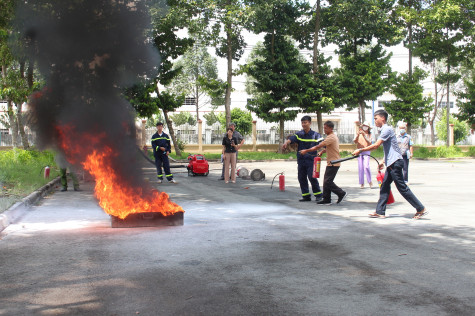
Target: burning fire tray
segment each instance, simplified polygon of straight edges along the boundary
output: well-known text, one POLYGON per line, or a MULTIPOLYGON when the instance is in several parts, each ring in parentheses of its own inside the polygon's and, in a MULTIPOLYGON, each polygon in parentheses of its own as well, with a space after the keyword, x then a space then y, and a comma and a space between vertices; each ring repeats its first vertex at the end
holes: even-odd
POLYGON ((172 215, 165 216, 161 213, 157 212, 147 212, 143 213, 135 213, 129 214, 126 218, 122 219, 116 216, 110 215, 111 219, 111 228, 121 228, 144 227, 174 226, 179 226, 183 225, 183 212, 176 213, 172 215))

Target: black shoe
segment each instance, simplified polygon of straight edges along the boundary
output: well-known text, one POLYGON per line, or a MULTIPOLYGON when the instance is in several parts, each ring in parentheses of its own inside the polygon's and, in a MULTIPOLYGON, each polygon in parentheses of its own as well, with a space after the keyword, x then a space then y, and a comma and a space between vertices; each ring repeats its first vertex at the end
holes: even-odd
POLYGON ((79 188, 74 188, 74 191, 81 191, 81 189, 79 188))
POLYGON ((64 187, 59 191, 64 192, 68 190, 66 189, 68 188, 64 187))
POLYGON ((316 202, 317 205, 330 205, 332 204, 331 201, 326 201, 322 199, 322 200, 316 202))
POLYGON ((224 180, 224 177, 221 177, 217 180, 224 180))
POLYGON ((347 191, 346 193, 345 191, 344 195, 340 196, 338 199, 337 204, 340 204, 348 195, 347 191))
POLYGON ((323 198, 322 194, 315 196, 316 198, 316 202, 318 202, 322 200, 323 198))
POLYGON ((298 201, 300 202, 304 202, 311 201, 311 198, 309 197, 301 197, 303 198, 298 201))

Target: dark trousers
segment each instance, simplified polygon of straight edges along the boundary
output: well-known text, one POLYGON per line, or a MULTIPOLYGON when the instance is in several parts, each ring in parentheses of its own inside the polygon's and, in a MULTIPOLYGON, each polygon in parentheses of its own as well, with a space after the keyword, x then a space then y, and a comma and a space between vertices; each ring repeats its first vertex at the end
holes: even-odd
POLYGON ((418 212, 422 211, 424 207, 420 201, 416 197, 409 188, 404 181, 402 169, 404 164, 403 159, 399 159, 390 166, 387 167, 384 179, 381 185, 380 192, 380 197, 376 209, 376 213, 381 215, 385 215, 386 207, 389 196, 391 182, 392 184, 393 180, 399 192, 416 210, 418 212))
MULTIPOLYGON (((60 179, 62 187, 67 189, 68 186, 67 181, 67 168, 60 168, 60 175, 61 175, 60 179)), ((79 189, 79 182, 77 177, 75 173, 74 173, 71 169, 69 174, 73 182, 73 186, 75 189, 79 189)))
POLYGON ((157 175, 158 179, 163 180, 162 168, 162 164, 165 172, 166 177, 169 181, 173 179, 173 176, 170 170, 170 166, 169 159, 167 155, 163 153, 158 153, 155 157, 155 163, 157 171, 157 175))
POLYGON ((303 197, 310 196, 309 189, 308 180, 310 182, 314 196, 318 196, 318 195, 322 194, 319 184, 318 180, 315 178, 313 178, 313 160, 308 160, 304 161, 298 161, 298 179, 303 197))
MULTIPOLYGON (((222 171, 221 178, 225 179, 224 178, 224 172, 225 168, 224 159, 223 161, 222 171)), ((236 163, 237 165, 238 157, 238 151, 236 151, 236 163)), ((231 174, 230 177, 231 179, 231 174)))
POLYGON ((408 182, 408 173, 409 159, 407 155, 403 155, 403 163, 404 161, 403 169, 403 173, 404 181, 407 182, 408 182))
POLYGON ((323 188, 323 201, 330 202, 331 202, 331 194, 332 192, 338 196, 338 197, 342 197, 345 193, 345 191, 343 190, 334 183, 334 180, 338 171, 340 167, 338 166, 326 166, 324 177, 323 188))

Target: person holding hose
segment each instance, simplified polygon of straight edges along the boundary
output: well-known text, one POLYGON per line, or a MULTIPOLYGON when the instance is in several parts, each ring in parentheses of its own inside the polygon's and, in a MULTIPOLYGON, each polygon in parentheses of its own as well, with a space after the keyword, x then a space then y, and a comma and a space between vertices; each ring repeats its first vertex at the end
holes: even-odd
POLYGON ((403 158, 399 148, 394 130, 387 124, 388 114, 385 110, 379 110, 374 113, 375 125, 382 130, 377 141, 373 144, 363 148, 356 149, 352 154, 355 156, 367 151, 372 151, 383 145, 384 155, 384 163, 379 165, 380 171, 386 165, 386 172, 380 190, 380 196, 376 207, 376 211, 368 216, 374 218, 385 218, 386 207, 389 196, 391 183, 394 181, 397 188, 401 195, 417 210, 413 218, 419 219, 428 213, 423 205, 411 191, 404 181, 402 169, 404 165, 403 158))

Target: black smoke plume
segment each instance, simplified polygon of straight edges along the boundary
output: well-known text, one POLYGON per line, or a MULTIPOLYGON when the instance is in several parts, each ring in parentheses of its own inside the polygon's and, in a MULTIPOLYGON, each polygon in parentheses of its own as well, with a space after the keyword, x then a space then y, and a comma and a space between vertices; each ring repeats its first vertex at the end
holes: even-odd
POLYGON ((67 142, 82 149, 66 156, 69 161, 78 165, 91 153, 91 148, 100 152, 107 145, 115 154, 111 166, 125 180, 140 186, 141 172, 136 162, 135 127, 133 107, 123 98, 121 92, 123 88, 133 84, 140 76, 153 76, 159 64, 159 58, 146 34, 150 26, 150 19, 144 1, 109 0, 40 0, 36 1, 19 1, 17 7, 17 21, 24 39, 27 58, 34 60, 46 83, 44 89, 32 95, 30 102, 30 110, 33 118, 32 129, 36 132, 37 146, 41 149, 51 148, 61 152, 60 142, 64 136, 58 127, 69 127, 73 132, 67 135, 67 142), (101 136, 99 143, 91 142, 84 135, 101 136))

